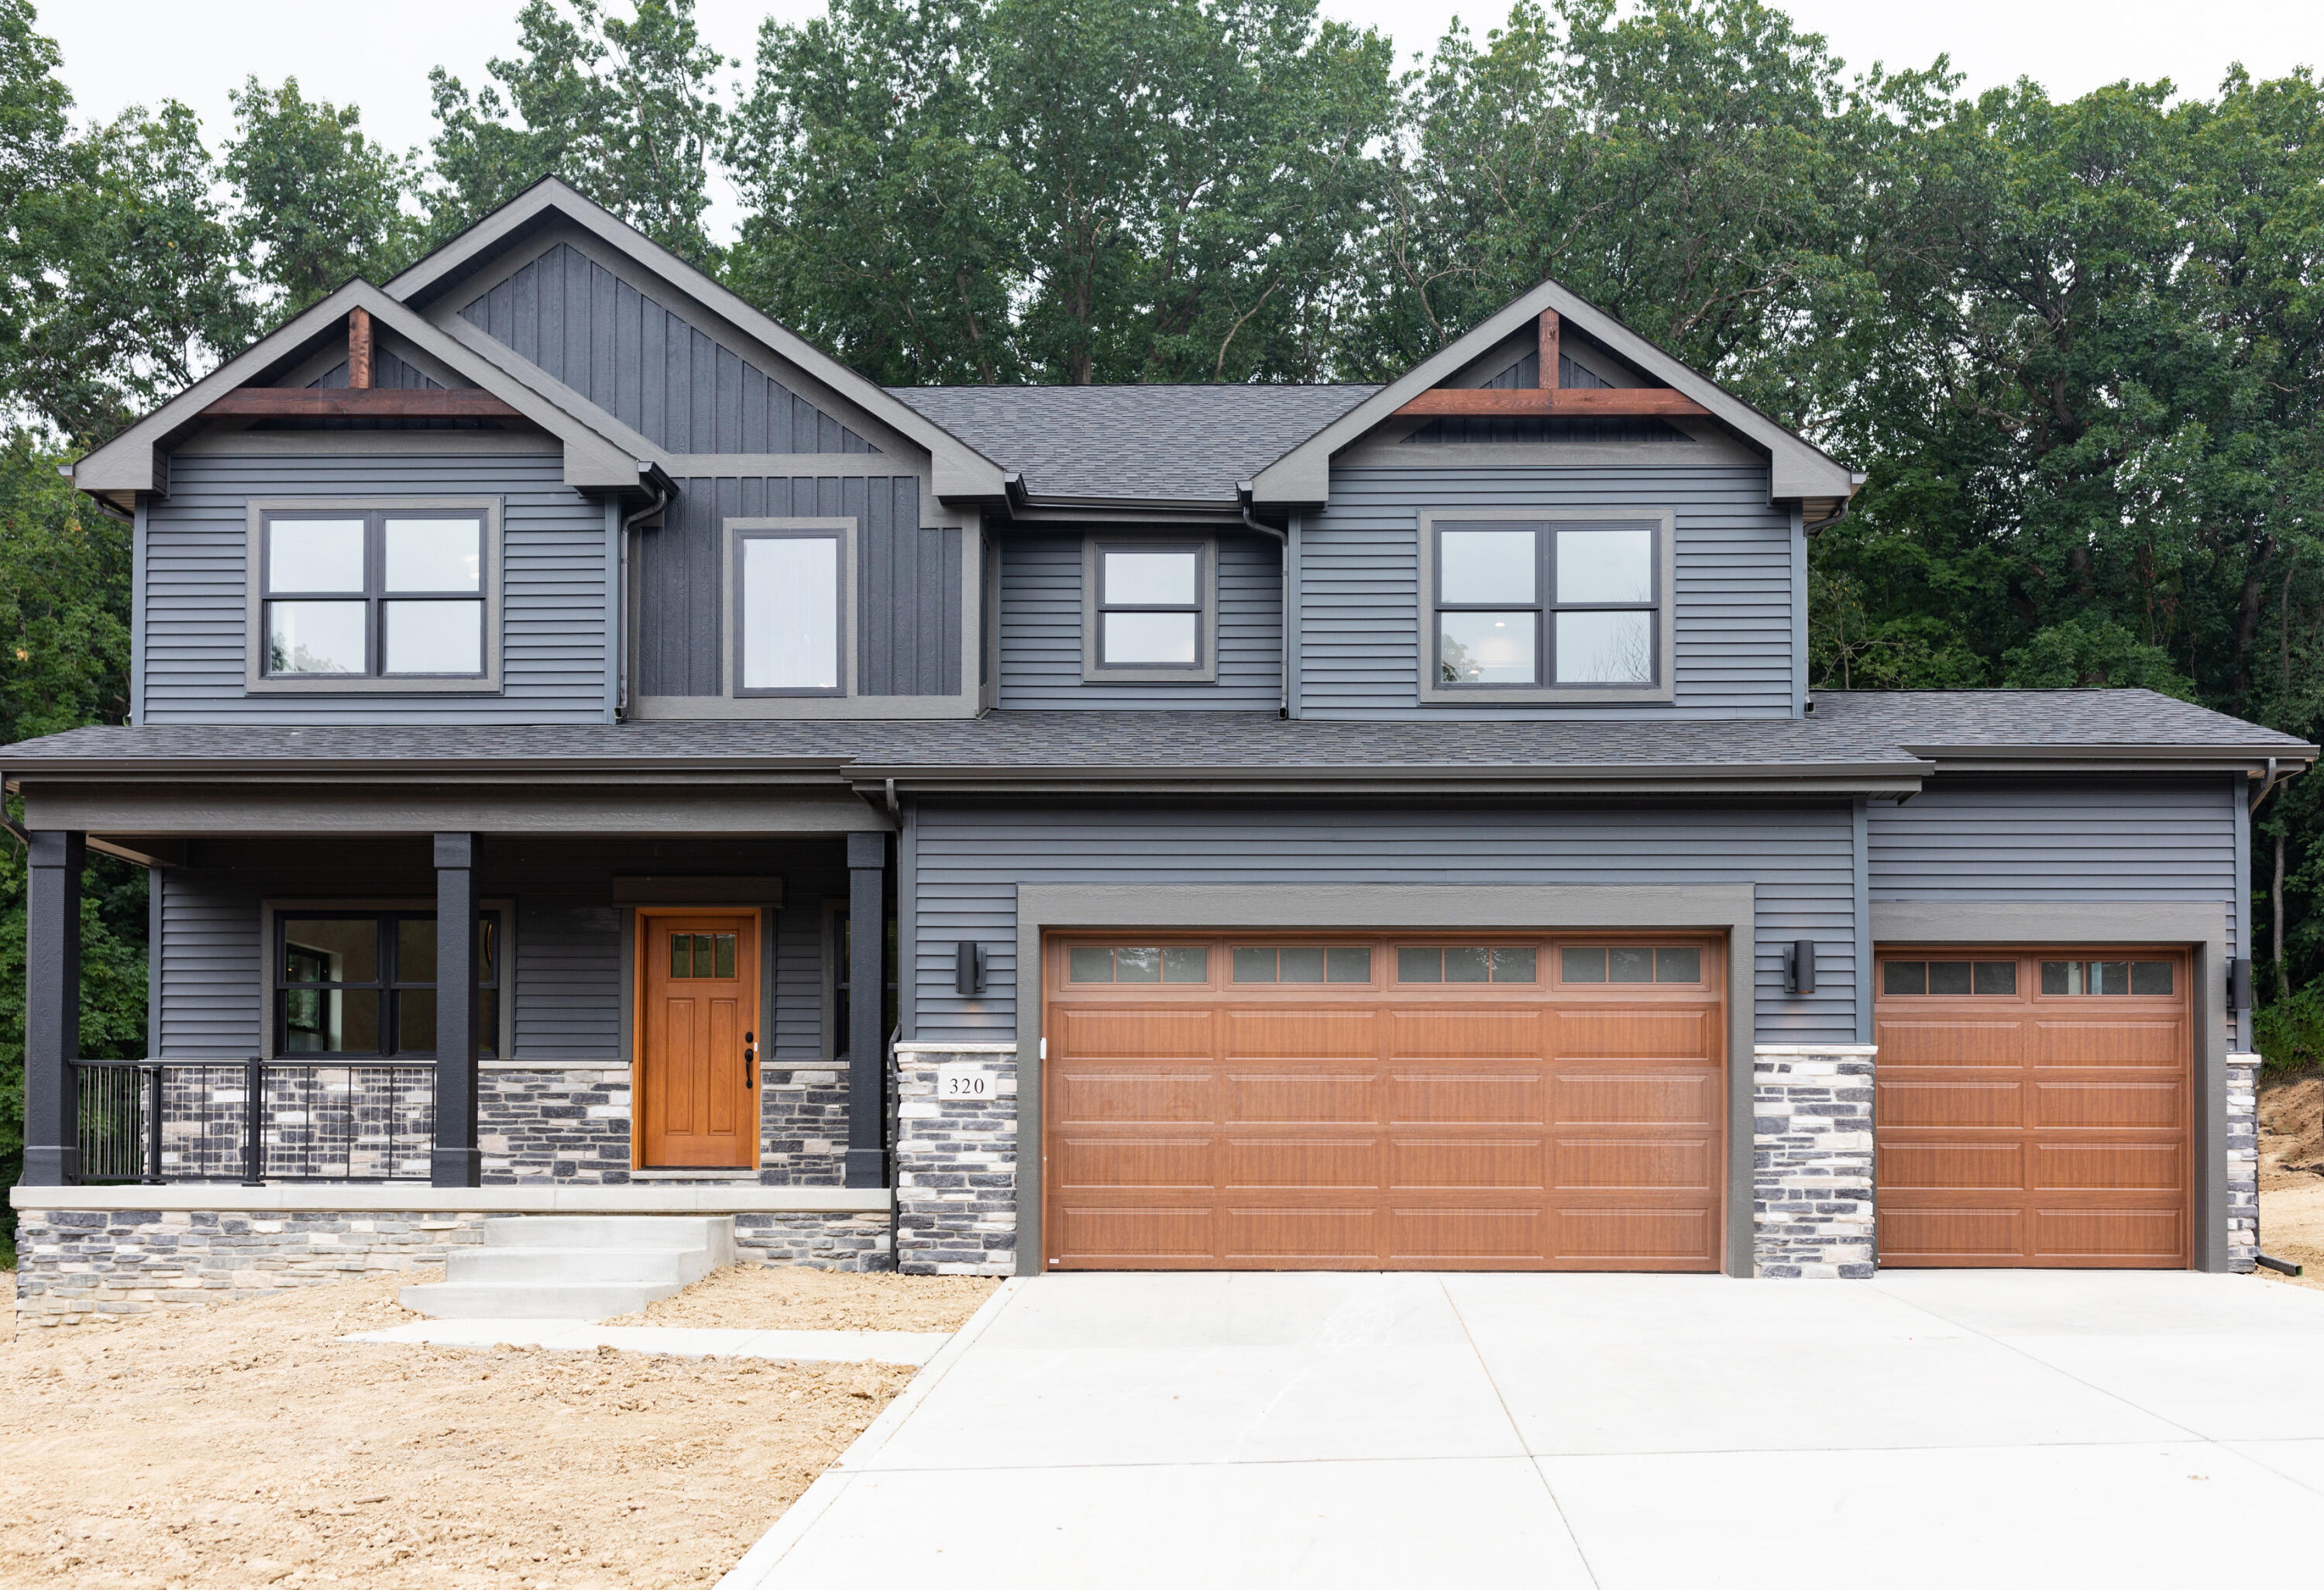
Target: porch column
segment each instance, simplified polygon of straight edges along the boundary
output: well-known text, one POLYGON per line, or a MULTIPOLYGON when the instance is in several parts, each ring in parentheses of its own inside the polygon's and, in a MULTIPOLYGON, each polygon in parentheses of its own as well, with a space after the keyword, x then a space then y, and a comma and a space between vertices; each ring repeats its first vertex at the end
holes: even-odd
POLYGON ((882 1143, 884 1114, 884 907, 887 836, 883 833, 851 833, 847 837, 850 890, 849 945, 850 1031, 845 1035, 849 1058, 849 1144, 845 1159, 844 1185, 851 1188, 877 1188, 888 1186, 887 1160, 882 1143))
POLYGON ((77 831, 41 830, 31 832, 27 908, 23 1185, 57 1187, 78 1182, 80 1175, 76 1082, 71 1067, 79 1057, 80 924, 85 835, 77 831))
POLYGON ((470 833, 437 833, 433 839, 437 878, 437 1035, 432 1186, 461 1188, 480 1186, 481 1156, 477 1147, 476 991, 476 896, 474 874, 476 836, 470 833))

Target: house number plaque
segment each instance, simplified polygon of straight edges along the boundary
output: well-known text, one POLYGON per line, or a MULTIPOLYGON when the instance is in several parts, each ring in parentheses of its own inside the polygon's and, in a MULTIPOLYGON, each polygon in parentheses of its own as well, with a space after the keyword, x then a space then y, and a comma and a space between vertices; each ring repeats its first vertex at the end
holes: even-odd
POLYGON ((936 1096, 941 1100, 978 1101, 990 1100, 998 1095, 994 1071, 987 1066, 964 1063, 939 1064, 936 1069, 936 1096))

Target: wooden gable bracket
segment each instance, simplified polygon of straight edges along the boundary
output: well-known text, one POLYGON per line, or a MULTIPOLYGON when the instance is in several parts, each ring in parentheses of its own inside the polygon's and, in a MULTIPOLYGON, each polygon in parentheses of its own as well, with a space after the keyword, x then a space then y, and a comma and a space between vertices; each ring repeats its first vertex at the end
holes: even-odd
POLYGON ((1619 417, 1707 416, 1705 407, 1668 387, 1566 389, 1560 387, 1561 320, 1555 310, 1545 310, 1538 319, 1538 384, 1533 388, 1435 388, 1419 394, 1397 411, 1397 417, 1555 415, 1575 417, 1619 417))
POLYGON ((520 411, 496 396, 475 388, 381 388, 376 386, 373 318, 364 308, 351 308, 347 319, 348 385, 343 388, 312 387, 290 388, 244 387, 225 394, 201 411, 204 417, 286 418, 463 418, 521 419, 520 411))

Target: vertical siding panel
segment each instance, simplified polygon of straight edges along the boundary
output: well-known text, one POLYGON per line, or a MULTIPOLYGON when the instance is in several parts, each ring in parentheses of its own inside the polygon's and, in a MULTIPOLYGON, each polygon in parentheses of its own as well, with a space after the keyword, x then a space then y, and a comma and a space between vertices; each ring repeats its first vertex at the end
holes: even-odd
POLYGON ((639 294, 626 283, 615 283, 614 330, 615 377, 613 409, 617 418, 642 433, 641 394, 643 374, 643 301, 639 294))

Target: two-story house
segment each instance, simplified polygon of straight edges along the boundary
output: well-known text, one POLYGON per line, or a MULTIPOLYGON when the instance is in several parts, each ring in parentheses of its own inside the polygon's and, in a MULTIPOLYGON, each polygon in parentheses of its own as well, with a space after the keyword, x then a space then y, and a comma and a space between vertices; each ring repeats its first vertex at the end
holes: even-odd
POLYGON ((89 508, 134 519, 133 720, 5 748, 33 846, 25 1263, 59 1306, 199 1280, 205 1232, 290 1270, 315 1250, 375 1263, 482 1211, 683 1209, 735 1214, 746 1252, 808 1262, 1002 1272, 1113 1267, 1650 1269, 1857 1276, 1877 1265, 2247 1265, 2255 1219, 2246 964, 2248 810, 2317 747, 2142 691, 1815 694, 1807 682, 1808 540, 1845 512, 1861 476, 1552 282, 1388 385, 881 389, 556 181, 545 181, 390 282, 353 282, 78 462, 89 508), (83 846, 152 868, 151 1058, 141 1066, 83 1062, 74 1032, 83 846))

